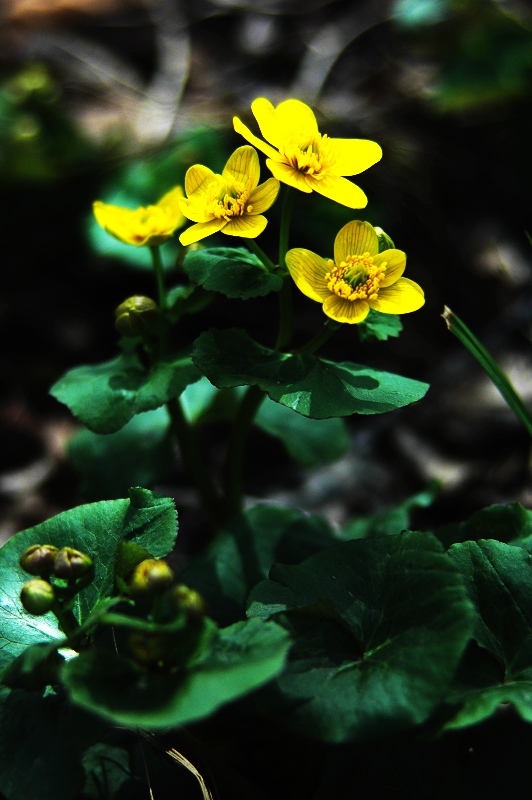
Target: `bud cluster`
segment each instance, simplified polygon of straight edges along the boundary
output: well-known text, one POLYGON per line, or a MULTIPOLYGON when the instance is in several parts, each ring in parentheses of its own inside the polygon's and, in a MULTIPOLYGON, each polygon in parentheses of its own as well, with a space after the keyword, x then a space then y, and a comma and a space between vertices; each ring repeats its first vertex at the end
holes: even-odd
POLYGON ((37 544, 29 547, 21 556, 19 560, 20 567, 29 574, 36 577, 25 584, 21 592, 21 602, 26 611, 35 616, 42 615, 57 607, 57 602, 69 599, 92 580, 93 572, 93 562, 91 557, 80 551, 70 547, 58 548, 49 544, 37 544))

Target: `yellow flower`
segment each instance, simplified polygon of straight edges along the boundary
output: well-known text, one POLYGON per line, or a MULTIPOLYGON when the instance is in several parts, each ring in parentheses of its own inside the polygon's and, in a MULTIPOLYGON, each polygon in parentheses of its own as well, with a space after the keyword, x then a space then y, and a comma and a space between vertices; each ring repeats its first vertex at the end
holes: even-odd
POLYGON ((266 98, 257 98, 251 107, 263 136, 273 147, 257 138, 236 116, 233 120, 234 129, 248 141, 268 156, 267 165, 275 177, 281 181, 306 193, 314 191, 350 208, 364 208, 368 202, 366 196, 360 188, 342 176, 352 176, 364 171, 381 159, 382 151, 378 144, 370 140, 333 138, 320 134, 313 111, 306 104, 294 99, 284 101, 275 108, 266 98))
POLYGON ((287 267, 298 288, 311 299, 323 304, 324 313, 337 322, 360 323, 365 319, 371 309, 387 314, 402 314, 418 310, 424 303, 424 292, 417 283, 402 277, 406 264, 406 253, 396 249, 388 249, 379 253, 378 239, 374 228, 367 222, 353 221, 348 223, 339 231, 334 243, 334 260, 323 258, 309 250, 296 248, 289 250, 286 256, 287 267))
POLYGON ((136 246, 153 246, 161 244, 170 238, 176 229, 184 225, 185 219, 179 208, 179 199, 183 197, 183 190, 178 186, 167 193, 160 199, 156 205, 131 209, 95 201, 93 207, 95 217, 99 225, 110 234, 124 243, 136 246))
POLYGON ((230 157, 221 175, 213 173, 209 168, 199 164, 188 168, 185 179, 185 190, 188 198, 180 201, 180 209, 186 217, 196 223, 181 234, 179 238, 182 245, 189 245, 219 231, 229 235, 255 239, 267 226, 267 219, 261 214, 275 202, 279 189, 279 182, 274 178, 270 178, 259 186, 260 168, 258 154, 253 147, 246 145, 238 148, 230 157))

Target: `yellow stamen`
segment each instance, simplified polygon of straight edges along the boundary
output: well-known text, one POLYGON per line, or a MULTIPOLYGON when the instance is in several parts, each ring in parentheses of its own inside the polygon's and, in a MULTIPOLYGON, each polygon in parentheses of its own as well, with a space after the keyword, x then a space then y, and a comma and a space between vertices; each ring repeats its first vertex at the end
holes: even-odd
POLYGON ((210 214, 216 218, 222 218, 229 222, 231 217, 240 216, 251 212, 252 207, 248 203, 251 191, 250 192, 249 182, 234 184, 221 183, 220 179, 214 179, 207 190, 207 195, 206 206, 210 214))
POLYGON ((379 266, 373 265, 373 260, 368 251, 361 255, 349 255, 346 260, 336 266, 332 260, 328 261, 329 271, 325 276, 328 289, 339 297, 350 301, 359 300, 373 300, 377 299, 380 286, 384 279, 386 271, 386 261, 379 266))
POLYGON ((290 139, 283 145, 282 152, 288 164, 299 171, 317 179, 324 177, 325 171, 329 170, 333 164, 334 159, 331 151, 329 137, 326 135, 317 134, 317 138, 309 142, 302 143, 294 137, 290 139))

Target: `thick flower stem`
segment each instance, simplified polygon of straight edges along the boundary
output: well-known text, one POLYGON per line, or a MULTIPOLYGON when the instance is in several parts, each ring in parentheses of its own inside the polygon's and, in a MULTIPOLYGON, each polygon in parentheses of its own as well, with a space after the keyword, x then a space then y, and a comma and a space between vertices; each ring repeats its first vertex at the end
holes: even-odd
POLYGON ((236 412, 235 419, 229 440, 224 474, 225 496, 225 515, 228 520, 243 510, 243 482, 242 478, 244 454, 250 427, 258 410, 266 395, 258 386, 249 386, 244 395, 236 412))
MULTIPOLYGON (((279 295, 280 313, 279 330, 276 345, 276 350, 280 350, 287 347, 291 341, 292 333, 292 300, 291 283, 290 279, 285 279, 279 295)), ((279 268, 283 274, 287 272, 286 261, 286 254, 288 250, 290 223, 295 194, 295 190, 291 187, 286 187, 282 210, 279 243, 279 268)))
POLYGON ((158 304, 161 311, 166 310, 166 291, 164 281, 164 273, 162 260, 159 246, 150 246, 149 248, 156 277, 158 300, 158 304))
POLYGON ((244 239, 244 240, 248 246, 270 272, 274 272, 276 269, 275 265, 264 252, 256 242, 255 239, 249 238, 251 239, 244 239))
POLYGON ((206 470, 201 454, 195 430, 186 419, 179 398, 174 398, 167 403, 167 408, 170 414, 172 431, 176 437, 184 465, 194 484, 201 504, 207 514, 216 526, 220 521, 219 508, 220 504, 218 496, 206 470))
POLYGON ((528 434, 532 437, 532 414, 505 374, 489 353, 465 324, 452 310, 445 306, 442 316, 445 320, 449 331, 459 339, 477 360, 499 391, 503 398, 525 428, 528 434))
POLYGON ((304 346, 297 350, 294 354, 299 355, 313 353, 320 347, 341 327, 341 323, 328 319, 324 324, 323 328, 316 333, 304 346))

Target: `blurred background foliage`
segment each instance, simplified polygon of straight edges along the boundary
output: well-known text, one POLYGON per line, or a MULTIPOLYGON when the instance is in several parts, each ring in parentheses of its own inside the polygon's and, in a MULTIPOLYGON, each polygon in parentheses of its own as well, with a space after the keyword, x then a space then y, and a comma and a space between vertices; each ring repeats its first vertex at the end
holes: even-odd
MULTIPOLYGON (((198 161, 218 171, 233 148, 243 143, 230 126, 234 113, 251 123, 250 102, 260 95, 277 102, 294 96, 314 106, 322 129, 335 136, 371 138, 383 145, 384 159, 358 179, 370 199, 367 209, 356 213, 316 196, 298 195, 291 244, 330 253, 337 230, 356 216, 383 227, 409 256, 408 275, 425 287, 427 306, 405 320, 400 339, 362 346, 354 330, 344 330, 328 345, 335 358, 350 358, 431 382, 433 388, 421 406, 376 420, 352 420, 352 453, 325 475, 275 468, 282 451, 260 434, 251 489, 323 510, 334 520, 374 510, 423 490, 434 477, 444 484, 440 501, 420 512, 420 524, 453 521, 488 503, 517 499, 530 504, 528 442, 493 390, 439 317, 445 303, 463 317, 502 363, 526 399, 531 399, 532 272, 529 240, 532 119, 532 9, 524 0, 306 0, 4 0, 0 20, 0 188, 2 207, 2 281, 0 329, 4 343, 0 385, 0 512, 4 536, 84 499, 78 478, 65 458, 65 442, 76 429, 65 410, 46 394, 50 385, 70 366, 112 357, 118 341, 112 326, 113 310, 128 294, 152 292, 145 251, 120 245, 92 222, 91 207, 94 198, 134 207, 156 201, 198 161)), ((238 314, 260 340, 276 307, 272 297, 241 304, 218 300, 209 310, 211 324, 228 328, 238 314)), ((320 308, 299 296, 296 338, 300 341, 320 323, 320 308)), ((279 210, 275 205, 261 243, 267 251, 275 247, 279 210)), ((178 244, 165 245, 169 280, 179 253, 178 244)), ((199 333, 195 319, 184 320, 183 341, 199 333)), ((164 490, 175 493, 182 477, 175 474, 164 490)))

